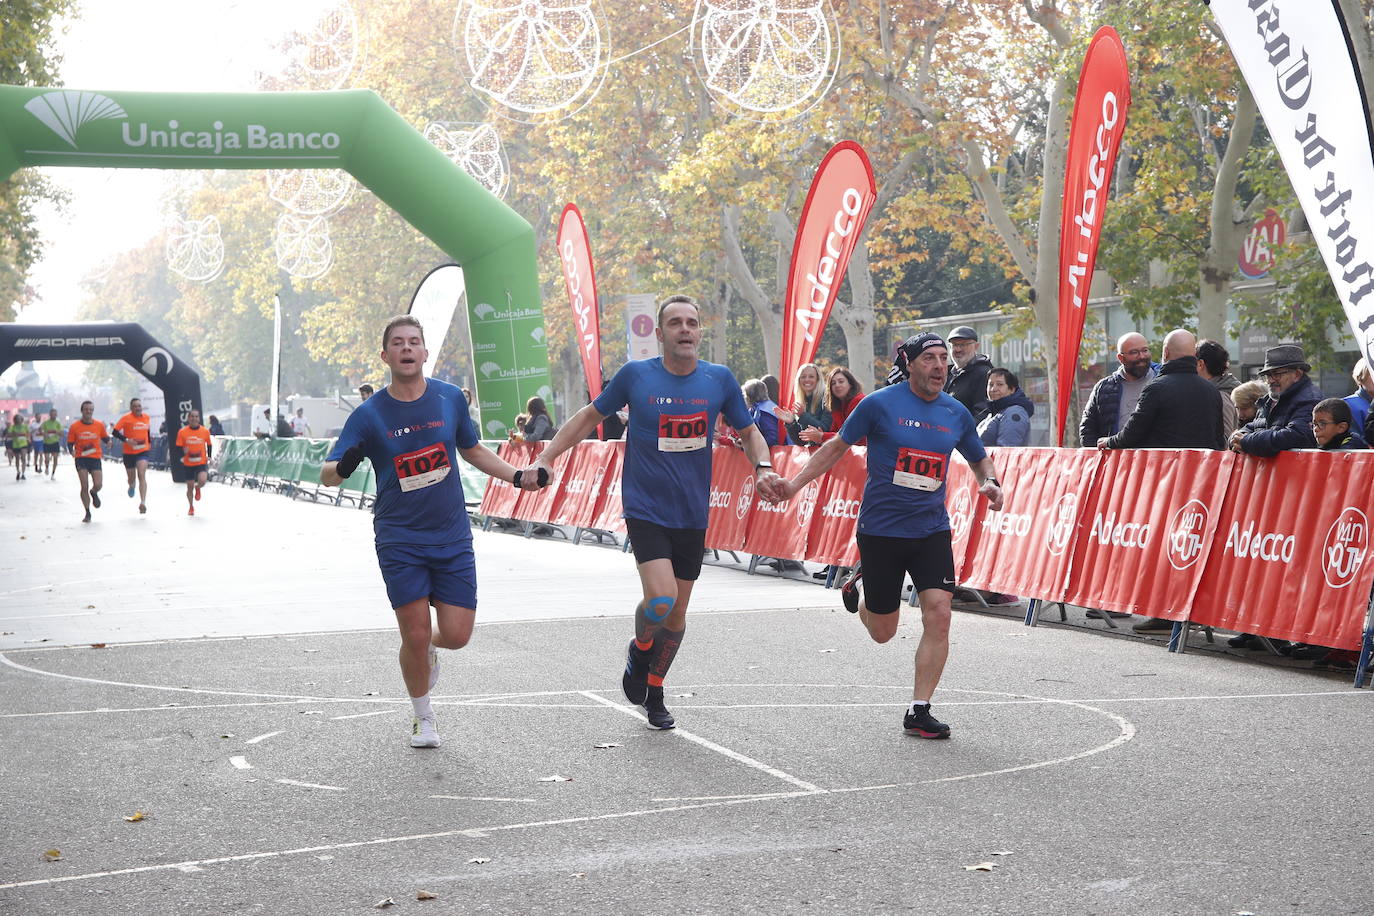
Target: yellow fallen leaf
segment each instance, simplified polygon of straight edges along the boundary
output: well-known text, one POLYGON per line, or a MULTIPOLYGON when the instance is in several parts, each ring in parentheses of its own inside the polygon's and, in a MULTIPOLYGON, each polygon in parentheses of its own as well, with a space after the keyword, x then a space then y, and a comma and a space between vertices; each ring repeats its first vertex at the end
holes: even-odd
POLYGON ((124 820, 128 822, 136 822, 144 820, 146 818, 146 814, 141 811, 136 811, 133 815, 124 816, 124 820))
POLYGON ((437 899, 438 895, 424 890, 419 890, 416 894, 416 900, 430 900, 437 899))
POLYGON ((991 862, 984 862, 976 864, 964 866, 964 870, 971 871, 989 872, 999 866, 995 863, 991 862))
POLYGON ((52 862, 58 861, 62 859, 62 854, 60 850, 54 848, 46 850, 42 855, 42 858, 47 861, 52 862))

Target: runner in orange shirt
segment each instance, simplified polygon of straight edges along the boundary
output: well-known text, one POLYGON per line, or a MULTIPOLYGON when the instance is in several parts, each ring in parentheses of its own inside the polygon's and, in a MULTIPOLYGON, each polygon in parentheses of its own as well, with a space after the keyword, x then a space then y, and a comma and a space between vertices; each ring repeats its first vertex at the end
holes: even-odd
POLYGON ((194 501, 201 500, 201 490, 208 478, 208 463, 212 448, 211 436, 208 430, 200 424, 200 411, 193 409, 188 412, 187 425, 179 430, 175 444, 183 450, 182 462, 187 470, 186 493, 188 504, 188 515, 195 515, 194 501))
POLYGON ((72 423, 68 430, 67 441, 71 444, 81 488, 81 500, 85 510, 84 524, 91 521, 91 507, 99 508, 101 504, 98 494, 102 486, 102 444, 108 444, 109 436, 103 423, 93 419, 93 403, 88 400, 81 404, 81 419, 72 423))
POLYGON ((140 513, 146 513, 146 473, 151 446, 150 424, 152 418, 143 412, 140 399, 135 398, 130 401, 130 412, 121 417, 114 425, 114 436, 123 442, 123 462, 126 470, 128 483, 128 497, 133 498, 135 490, 135 475, 137 479, 140 513))

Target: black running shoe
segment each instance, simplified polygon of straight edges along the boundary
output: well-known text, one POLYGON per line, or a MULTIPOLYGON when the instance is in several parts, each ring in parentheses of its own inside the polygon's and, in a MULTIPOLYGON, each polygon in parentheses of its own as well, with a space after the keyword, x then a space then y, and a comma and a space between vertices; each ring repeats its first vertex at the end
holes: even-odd
POLYGON ((951 735, 949 726, 936 720, 931 714, 929 705, 917 707, 914 712, 909 708, 904 717, 904 729, 907 734, 930 739, 946 739, 951 735))
POLYGON ((646 711, 649 727, 662 730, 675 728, 675 719, 665 706, 663 687, 648 687, 643 705, 646 711))
POLYGON ((91 500, 94 508, 101 508, 101 502, 97 491, 92 490, 90 493, 91 500))
POLYGON ((624 694, 629 702, 636 705, 642 705, 645 701, 648 688, 647 680, 652 650, 641 650, 635 645, 635 641, 631 640, 628 647, 626 664, 622 679, 622 686, 624 694))
POLYGON ((860 585, 862 574, 861 566, 854 569, 841 586, 841 596, 845 609, 851 613, 857 613, 860 599, 860 585))

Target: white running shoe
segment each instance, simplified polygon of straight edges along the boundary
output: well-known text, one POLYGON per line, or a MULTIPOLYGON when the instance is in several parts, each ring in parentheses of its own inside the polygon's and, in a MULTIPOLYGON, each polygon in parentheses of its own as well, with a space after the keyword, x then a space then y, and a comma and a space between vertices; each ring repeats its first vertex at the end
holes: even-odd
POLYGON ((440 665, 436 647, 431 645, 428 652, 429 671, 428 682, 428 691, 432 691, 439 679, 440 669, 440 665))
POLYGON ((436 721, 434 717, 412 717, 412 734, 410 740, 411 748, 436 748, 440 746, 441 741, 436 729, 436 721))

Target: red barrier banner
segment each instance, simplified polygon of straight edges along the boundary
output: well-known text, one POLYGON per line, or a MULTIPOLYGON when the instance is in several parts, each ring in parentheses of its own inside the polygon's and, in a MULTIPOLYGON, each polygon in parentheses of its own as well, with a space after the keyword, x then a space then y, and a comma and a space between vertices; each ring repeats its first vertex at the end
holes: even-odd
MULTIPOLYGON (((791 498, 777 503, 771 503, 756 499, 748 523, 744 548, 754 555, 791 559, 798 559, 807 555, 807 542, 822 483, 819 479, 810 482, 791 498)), ((771 449, 771 460, 778 475, 784 478, 790 478, 800 471, 810 457, 806 449, 795 446, 778 446, 771 449)))
POLYGON ((567 454, 571 456, 562 473, 562 497, 558 502, 552 516, 552 524, 580 528, 592 527, 603 485, 607 466, 616 457, 611 443, 591 440, 574 444, 567 454))
POLYGON ((557 245, 563 275, 576 325, 576 339, 591 400, 599 395, 602 387, 600 345, 599 308, 589 239, 584 220, 577 207, 569 202, 561 214, 557 236, 557 245))
POLYGON ((851 447, 820 480, 822 484, 818 500, 819 510, 813 513, 804 559, 814 562, 852 567, 858 564, 859 558, 855 537, 858 515, 867 478, 866 461, 866 447, 851 447))
POLYGON ((1107 452, 1079 521, 1067 600, 1081 606, 1134 613, 1173 620, 1187 618, 1210 550, 1236 457, 1233 453, 1194 449, 1142 450, 1107 452))
POLYGON ((861 145, 852 141, 842 141, 829 150, 818 167, 801 213, 790 262, 783 312, 782 346, 778 378, 790 385, 799 366, 813 360, 849 262, 876 199, 876 188, 871 165, 861 145))
POLYGON ((946 508, 950 523, 953 556, 956 579, 962 583, 967 562, 977 544, 979 526, 988 502, 979 496, 976 476, 971 468, 959 453, 955 452, 947 464, 946 491, 946 508))
POLYGON ((1229 497, 1221 511, 1214 546, 1197 592, 1192 619, 1200 624, 1341 649, 1358 650, 1374 574, 1374 563, 1369 563, 1371 495, 1374 490, 1374 453, 1366 451, 1340 452, 1289 451, 1270 459, 1240 458, 1229 497))
MULTIPOLYGON (((520 493, 510 482, 490 477, 478 510, 479 514, 499 518, 511 518, 520 493)), ((532 445, 528 443, 507 441, 498 446, 497 454, 509 463, 518 468, 527 466, 532 460, 532 445)))
POLYGON ((717 445, 713 449, 708 521, 705 544, 708 549, 738 551, 743 549, 750 516, 756 497, 754 485, 754 473, 749 461, 739 447, 717 445))
MULTIPOLYGON (((512 518, 523 521, 547 524, 557 511, 564 491, 566 470, 572 456, 573 449, 569 449, 558 456, 551 465, 552 479, 549 485, 539 490, 529 491, 521 490, 513 510, 512 518)), ((526 443, 530 452, 530 462, 541 453, 546 446, 546 442, 526 443)))
MULTIPOLYGON (((621 486, 623 469, 624 441, 603 443, 609 447, 603 476, 597 488, 600 490, 592 524, 586 527, 615 532, 624 532, 626 528, 622 515, 623 509, 621 486)), ((580 447, 585 448, 587 444, 583 443, 580 447)))
POLYGON ((1126 55, 1118 33, 1108 25, 1098 29, 1088 47, 1080 74, 1069 131, 1061 223, 1059 299, 1058 390, 1055 446, 1062 442, 1070 397, 1074 387, 1089 293, 1114 164, 1122 141, 1131 100, 1126 55))
POLYGON ((1017 448, 992 450, 997 476, 1006 494, 1002 512, 988 511, 986 499, 979 498, 983 506, 976 551, 970 555, 959 583, 970 587, 1055 601, 1062 601, 1067 587, 1075 542, 1103 454, 1094 449, 1017 448))

